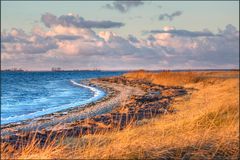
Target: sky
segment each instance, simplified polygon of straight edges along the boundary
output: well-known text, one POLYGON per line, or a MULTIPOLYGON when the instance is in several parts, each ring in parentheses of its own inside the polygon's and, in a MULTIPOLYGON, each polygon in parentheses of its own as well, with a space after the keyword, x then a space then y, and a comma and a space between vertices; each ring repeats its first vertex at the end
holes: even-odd
POLYGON ((64 69, 92 69, 115 70, 138 69, 206 69, 239 68, 239 1, 200 1, 196 2, 190 1, 167 2, 163 1, 72 1, 18 1, 3 1, 1 4, 1 69, 14 68, 14 67, 21 68, 28 70, 48 70, 54 67, 60 67, 64 69))

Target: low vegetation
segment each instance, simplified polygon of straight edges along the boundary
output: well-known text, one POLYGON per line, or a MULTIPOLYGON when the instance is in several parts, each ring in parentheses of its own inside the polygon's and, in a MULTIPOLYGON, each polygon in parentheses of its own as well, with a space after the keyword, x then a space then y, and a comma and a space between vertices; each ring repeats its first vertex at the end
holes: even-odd
POLYGON ((2 159, 14 158, 25 159, 57 159, 61 158, 66 159, 112 159, 114 158, 121 159, 170 158, 177 159, 181 158, 192 159, 239 159, 239 71, 219 72, 168 72, 156 73, 140 71, 125 74, 124 76, 129 79, 144 79, 157 84, 173 86, 183 86, 189 90, 189 94, 185 96, 177 98, 172 105, 176 112, 160 116, 150 119, 145 119, 130 125, 125 129, 120 131, 114 131, 97 134, 71 138, 67 137, 47 145, 43 147, 39 147, 38 142, 33 140, 26 146, 15 150, 15 147, 5 144, 1 144, 2 159))

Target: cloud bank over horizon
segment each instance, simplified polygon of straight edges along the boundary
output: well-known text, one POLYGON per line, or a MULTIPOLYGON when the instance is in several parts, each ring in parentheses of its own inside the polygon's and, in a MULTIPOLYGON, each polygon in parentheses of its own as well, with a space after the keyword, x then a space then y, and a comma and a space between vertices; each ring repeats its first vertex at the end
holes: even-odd
MULTIPOLYGON (((99 21, 87 20, 77 15, 70 14, 66 15, 62 15, 58 17, 50 13, 44 13, 41 18, 42 23, 47 27, 42 29, 40 26, 35 26, 30 34, 21 29, 14 28, 9 31, 1 31, 1 53, 2 69, 14 67, 20 67, 26 69, 40 70, 49 69, 52 67, 60 67, 68 69, 91 69, 95 68, 108 70, 121 69, 193 69, 224 68, 239 68, 239 32, 233 25, 229 24, 222 30, 214 33, 206 29, 199 31, 192 31, 184 29, 177 29, 172 26, 166 26, 162 28, 149 30, 144 38, 139 38, 131 34, 125 38, 109 30, 111 28, 116 28, 123 27, 125 23, 109 21, 111 20, 99 21), (93 30, 98 28, 98 31, 93 30)), ((124 12, 129 10, 125 8, 124 12)))

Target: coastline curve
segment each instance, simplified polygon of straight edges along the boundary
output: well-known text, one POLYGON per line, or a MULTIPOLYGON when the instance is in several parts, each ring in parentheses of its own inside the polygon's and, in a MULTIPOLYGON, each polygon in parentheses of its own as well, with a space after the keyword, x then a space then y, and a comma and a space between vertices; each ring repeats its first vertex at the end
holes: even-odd
POLYGON ((69 104, 66 104, 58 106, 52 108, 42 109, 42 110, 31 113, 26 114, 22 115, 13 116, 5 118, 1 118, 1 126, 3 125, 7 125, 13 123, 17 123, 22 121, 31 119, 35 118, 49 114, 61 111, 66 109, 73 108, 77 106, 83 106, 89 103, 99 100, 105 96, 105 92, 104 91, 94 87, 85 85, 77 82, 73 80, 70 80, 71 83, 76 86, 86 88, 90 90, 94 93, 94 96, 89 99, 82 101, 69 104))

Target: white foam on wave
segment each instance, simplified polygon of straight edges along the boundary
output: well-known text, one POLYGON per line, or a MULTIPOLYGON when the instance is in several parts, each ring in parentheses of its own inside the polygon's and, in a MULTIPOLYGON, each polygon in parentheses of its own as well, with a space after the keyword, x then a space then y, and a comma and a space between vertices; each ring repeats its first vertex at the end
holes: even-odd
POLYGON ((43 115, 52 113, 60 111, 66 109, 74 107, 85 104, 98 100, 104 96, 104 92, 94 87, 89 86, 75 82, 74 80, 70 80, 70 82, 74 85, 81 87, 86 88, 94 92, 94 96, 89 99, 80 102, 70 103, 72 104, 67 104, 51 108, 43 109, 40 111, 35 112, 27 114, 15 116, 13 116, 5 118, 1 118, 1 124, 6 124, 20 121, 29 119, 38 117, 43 115))
POLYGON ((77 86, 78 86, 82 87, 87 88, 94 92, 94 97, 96 97, 100 95, 102 91, 101 91, 94 87, 84 85, 76 82, 72 80, 70 80, 71 83, 77 86))

